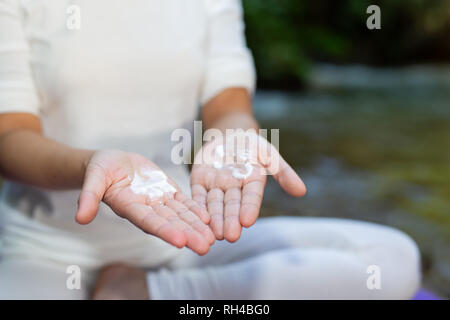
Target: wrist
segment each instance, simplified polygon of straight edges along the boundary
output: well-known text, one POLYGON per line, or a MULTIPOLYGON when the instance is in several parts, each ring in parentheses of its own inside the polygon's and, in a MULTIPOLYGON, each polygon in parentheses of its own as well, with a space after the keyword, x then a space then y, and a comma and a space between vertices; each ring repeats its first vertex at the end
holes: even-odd
POLYGON ((96 150, 77 149, 76 154, 78 155, 77 159, 76 163, 77 162, 76 166, 77 166, 78 185, 81 187, 83 183, 87 168, 92 158, 96 151, 96 150))
POLYGON ((224 115, 218 119, 212 124, 211 128, 215 128, 220 130, 224 135, 228 129, 236 130, 240 129, 245 131, 248 130, 258 130, 259 128, 258 124, 254 117, 250 113, 236 111, 232 111, 224 115))

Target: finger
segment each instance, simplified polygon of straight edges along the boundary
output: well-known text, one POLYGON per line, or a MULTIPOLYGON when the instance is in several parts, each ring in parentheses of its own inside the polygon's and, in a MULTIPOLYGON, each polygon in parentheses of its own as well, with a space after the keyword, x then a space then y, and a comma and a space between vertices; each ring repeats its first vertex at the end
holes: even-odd
POLYGON ((180 219, 174 210, 167 206, 163 205, 160 205, 152 207, 159 216, 162 217, 168 221, 172 227, 177 229, 183 232, 186 238, 186 246, 195 252, 201 255, 206 254, 209 250, 210 245, 209 244, 202 234, 195 230, 188 224, 180 219))
POLYGON ((207 195, 207 209, 210 214, 211 218, 210 225, 215 235, 218 240, 222 240, 224 238, 223 229, 223 206, 224 194, 222 190, 218 188, 214 188, 209 191, 207 195))
POLYGON ((265 185, 265 181, 255 180, 257 181, 252 181, 245 184, 242 191, 242 198, 240 212, 239 216, 241 225, 245 227, 249 227, 255 223, 260 211, 263 195, 265 185))
POLYGON ((78 208, 75 219, 78 223, 83 224, 87 224, 91 222, 95 217, 98 211, 99 205, 103 198, 105 192, 107 188, 106 181, 106 177, 103 170, 100 167, 91 165, 87 168, 84 181, 78 201, 78 208))
POLYGON ((241 190, 238 188, 233 188, 226 190, 224 198, 224 237, 227 241, 232 242, 238 240, 241 234, 241 224, 239 219, 239 215, 241 204, 241 190))
POLYGON ((179 218, 191 226, 195 230, 202 234, 211 246, 215 241, 215 237, 210 228, 199 219, 199 217, 192 212, 182 203, 176 200, 171 200, 167 202, 168 207, 169 207, 176 212, 179 218))
POLYGON ((167 192, 163 195, 167 198, 168 197, 173 199, 174 198, 174 194, 178 192, 182 193, 181 189, 176 182, 169 177, 167 177, 168 181, 168 182, 175 190, 168 192, 167 192))
POLYGON ((187 196, 180 192, 177 192, 175 196, 175 200, 182 202, 186 207, 200 218, 205 224, 209 224, 210 220, 210 216, 205 207, 199 204, 198 202, 188 198, 187 196))
POLYGON ((297 174, 282 157, 273 145, 271 145, 270 156, 268 156, 266 160, 267 166, 267 170, 274 178, 286 192, 293 196, 300 197, 306 195, 306 188, 302 180, 297 174))
POLYGON ((184 247, 187 243, 186 237, 182 230, 176 228, 166 219, 158 215, 151 207, 136 203, 133 203, 127 207, 125 213, 128 220, 136 226, 145 232, 153 235, 179 248, 184 247))
POLYGON ((207 192, 205 188, 200 184, 192 184, 191 187, 192 199, 198 203, 205 208, 206 208, 207 196, 207 192))

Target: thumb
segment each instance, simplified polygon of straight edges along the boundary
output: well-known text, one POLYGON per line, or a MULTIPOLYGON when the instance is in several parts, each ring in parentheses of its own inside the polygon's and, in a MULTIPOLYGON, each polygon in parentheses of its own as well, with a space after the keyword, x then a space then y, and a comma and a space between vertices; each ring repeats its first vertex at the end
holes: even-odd
POLYGON ((293 168, 284 160, 275 147, 271 146, 271 152, 268 161, 266 169, 274 178, 285 191, 291 195, 297 197, 303 197, 306 193, 306 187, 302 180, 297 174, 293 168))
POLYGON ((281 166, 279 171, 273 175, 275 179, 286 192, 293 196, 298 197, 303 197, 306 193, 306 187, 302 180, 292 168, 283 160, 286 165, 285 166, 281 166))
POLYGON ((83 224, 87 224, 91 222, 96 217, 100 202, 102 201, 104 194, 106 190, 106 178, 103 170, 99 167, 91 165, 87 168, 84 181, 80 195, 78 201, 78 208, 75 219, 78 223, 83 224))

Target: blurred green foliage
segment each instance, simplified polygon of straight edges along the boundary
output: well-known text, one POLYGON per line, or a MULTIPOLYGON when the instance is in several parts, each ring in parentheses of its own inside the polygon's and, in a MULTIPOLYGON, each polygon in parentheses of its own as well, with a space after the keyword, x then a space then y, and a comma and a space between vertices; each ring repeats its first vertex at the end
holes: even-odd
POLYGON ((252 49, 259 76, 259 86, 266 88, 298 89, 304 83, 312 62, 316 61, 336 63, 361 63, 375 65, 399 65, 428 62, 450 61, 450 0, 325 0, 308 1, 304 0, 242 0, 245 12, 246 28, 248 45, 252 49), (366 12, 367 7, 372 4, 380 5, 382 30, 369 30, 366 26, 366 19, 370 16, 366 12))

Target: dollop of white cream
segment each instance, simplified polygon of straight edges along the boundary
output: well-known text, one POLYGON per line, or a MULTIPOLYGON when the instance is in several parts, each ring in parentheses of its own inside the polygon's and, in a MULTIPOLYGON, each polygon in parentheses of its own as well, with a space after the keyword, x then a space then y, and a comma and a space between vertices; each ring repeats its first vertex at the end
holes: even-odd
POLYGON ((169 183, 166 175, 162 171, 149 169, 144 169, 139 173, 135 172, 130 188, 134 193, 148 195, 151 201, 152 200, 162 197, 166 193, 175 193, 177 190, 169 183))
POLYGON ((232 173, 233 177, 237 178, 238 179, 244 179, 251 175, 251 174, 253 171, 253 166, 248 162, 247 162, 244 164, 245 172, 241 172, 243 171, 241 169, 236 167, 234 169, 233 167, 232 173))
POLYGON ((220 158, 224 158, 225 156, 224 146, 222 145, 218 145, 215 149, 215 151, 216 155, 220 157, 220 158))
POLYGON ((228 168, 230 169, 234 178, 239 179, 244 179, 250 176, 253 171, 253 167, 250 161, 251 158, 249 153, 245 152, 234 155, 232 157, 239 160, 232 164, 225 164, 225 159, 226 157, 223 145, 219 145, 214 149, 215 155, 217 160, 213 162, 213 167, 217 169, 228 168), (241 170, 245 168, 245 171, 241 170))

